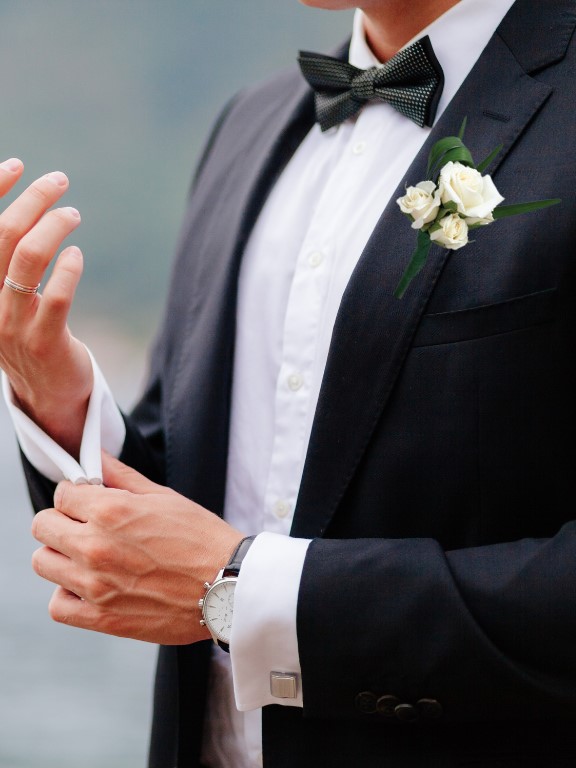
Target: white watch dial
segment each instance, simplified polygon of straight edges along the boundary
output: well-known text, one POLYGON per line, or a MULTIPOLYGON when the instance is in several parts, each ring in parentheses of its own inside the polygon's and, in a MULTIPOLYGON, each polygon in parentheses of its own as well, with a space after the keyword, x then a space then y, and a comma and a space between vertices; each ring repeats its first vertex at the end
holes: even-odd
POLYGON ((211 632, 221 641, 228 644, 230 640, 234 603, 234 592, 236 584, 236 578, 226 578, 215 583, 206 593, 203 603, 203 617, 211 632))

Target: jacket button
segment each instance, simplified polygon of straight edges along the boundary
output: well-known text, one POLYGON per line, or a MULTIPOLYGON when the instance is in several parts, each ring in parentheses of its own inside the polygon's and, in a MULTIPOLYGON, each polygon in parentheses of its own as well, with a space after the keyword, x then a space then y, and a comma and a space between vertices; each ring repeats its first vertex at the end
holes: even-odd
POLYGON ((395 717, 395 708, 400 704, 400 700, 396 697, 392 695, 385 695, 378 698, 376 705, 377 712, 385 718, 391 718, 395 717))
POLYGON ((398 720, 402 722, 411 723, 416 722, 419 718, 419 714, 417 709, 411 704, 404 703, 398 705, 394 708, 394 712, 395 716, 398 720))
POLYGON ((355 701, 356 708, 361 712, 365 714, 372 714, 376 712, 377 696, 371 692, 361 692, 356 696, 355 701))
POLYGON ((443 707, 437 700, 424 698, 419 700, 416 705, 419 712, 422 717, 428 719, 438 719, 442 717, 443 713, 443 707))

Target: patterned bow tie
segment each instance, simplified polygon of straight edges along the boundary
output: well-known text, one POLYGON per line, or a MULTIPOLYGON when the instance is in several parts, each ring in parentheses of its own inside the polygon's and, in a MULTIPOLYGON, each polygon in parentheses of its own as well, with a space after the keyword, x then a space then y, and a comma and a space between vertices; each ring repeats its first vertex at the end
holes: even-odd
POLYGON ((432 126, 444 83, 443 71, 434 53, 429 37, 426 36, 399 52, 383 65, 365 70, 359 69, 346 62, 319 54, 301 52, 298 59, 303 75, 315 91, 316 118, 323 132, 355 115, 367 101, 381 100, 389 103, 401 113, 421 126, 432 126))

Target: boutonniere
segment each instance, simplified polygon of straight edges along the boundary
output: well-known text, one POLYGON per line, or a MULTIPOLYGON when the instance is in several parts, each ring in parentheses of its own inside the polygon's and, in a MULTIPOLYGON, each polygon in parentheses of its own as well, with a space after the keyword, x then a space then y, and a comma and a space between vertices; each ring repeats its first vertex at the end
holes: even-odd
POLYGON ((402 298, 411 282, 425 265, 432 244, 451 250, 458 250, 470 242, 469 235, 471 231, 506 217, 538 210, 561 202, 559 198, 502 206, 503 198, 489 175, 482 175, 503 148, 500 144, 484 161, 476 166, 470 152, 463 142, 466 123, 464 119, 458 136, 443 138, 434 144, 429 155, 426 180, 406 188, 406 194, 396 201, 402 211, 410 219, 412 228, 418 231, 416 249, 394 292, 396 298, 402 298))

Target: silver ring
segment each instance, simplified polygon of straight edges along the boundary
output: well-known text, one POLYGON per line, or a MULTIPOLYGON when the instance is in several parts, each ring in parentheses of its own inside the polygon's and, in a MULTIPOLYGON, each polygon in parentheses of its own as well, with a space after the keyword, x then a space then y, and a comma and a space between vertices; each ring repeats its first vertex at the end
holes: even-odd
POLYGON ((4 285, 12 290, 17 293, 29 295, 36 295, 40 286, 40 282, 37 286, 27 286, 19 283, 13 280, 6 276, 4 279, 4 285))

